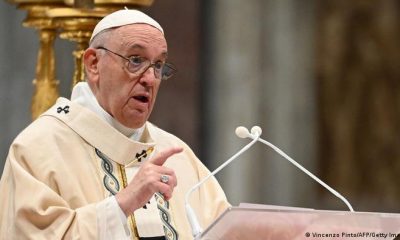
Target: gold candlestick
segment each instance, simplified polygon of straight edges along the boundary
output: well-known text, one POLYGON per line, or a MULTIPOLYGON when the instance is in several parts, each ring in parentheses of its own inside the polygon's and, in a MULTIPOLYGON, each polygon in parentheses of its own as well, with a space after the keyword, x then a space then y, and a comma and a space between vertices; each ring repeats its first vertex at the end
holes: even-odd
POLYGON ((27 10, 27 16, 23 23, 23 26, 35 28, 38 32, 40 45, 37 59, 35 79, 33 80, 34 90, 31 107, 32 119, 36 118, 54 104, 59 95, 58 88, 59 81, 55 77, 55 66, 54 45, 54 41, 56 37, 56 26, 53 20, 46 16, 46 11, 53 8, 64 6, 63 1, 14 1, 20 9, 27 10))

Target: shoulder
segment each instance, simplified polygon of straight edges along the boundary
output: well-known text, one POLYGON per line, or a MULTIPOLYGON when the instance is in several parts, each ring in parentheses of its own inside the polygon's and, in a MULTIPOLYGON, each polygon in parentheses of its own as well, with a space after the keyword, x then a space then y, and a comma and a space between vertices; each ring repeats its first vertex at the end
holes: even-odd
POLYGON ((152 139, 158 144, 168 143, 168 142, 172 144, 184 145, 185 147, 189 148, 187 144, 182 140, 178 137, 158 127, 152 123, 148 122, 147 122, 146 126, 149 132, 152 139))
POLYGON ((49 116, 42 116, 34 121, 29 125, 15 138, 14 142, 38 142, 48 139, 52 136, 56 137, 58 135, 63 135, 63 131, 64 132, 68 131, 65 124, 59 120, 53 117, 49 116))
POLYGON ((184 154, 191 158, 192 159, 196 162, 201 162, 193 151, 188 144, 175 135, 164 130, 149 122, 147 122, 146 126, 150 135, 152 139, 160 149, 164 149, 172 147, 182 147, 184 150, 184 154))
POLYGON ((53 105, 47 112, 43 114, 24 129, 14 140, 9 150, 8 156, 11 162, 19 164, 33 175, 40 179, 44 173, 65 171, 61 170, 70 163, 77 163, 81 159, 91 154, 89 146, 82 137, 78 134, 64 121, 56 116, 51 115, 48 111, 53 111, 57 112, 57 105, 53 105))
POLYGON ((146 126, 150 135, 152 139, 160 149, 166 149, 172 147, 181 147, 185 150, 182 154, 186 156, 194 165, 202 165, 201 162, 191 148, 182 140, 178 137, 160 128, 149 122, 147 122, 146 126))
POLYGON ((13 161, 18 163, 33 175, 37 176, 39 179, 41 172, 45 173, 44 169, 57 169, 57 164, 64 160, 64 156, 69 156, 72 149, 77 149, 84 145, 84 142, 69 128, 62 122, 55 118, 48 116, 43 116, 33 122, 17 136, 10 147, 8 155, 13 161))
POLYGON ((57 103, 48 110, 31 123, 25 129, 19 133, 12 143, 12 147, 16 147, 26 149, 41 149, 45 148, 50 149, 56 145, 65 145, 70 142, 75 139, 79 139, 79 137, 74 130, 70 128, 66 122, 54 115, 48 113, 51 112, 57 112, 57 103), (66 141, 66 139, 70 139, 71 141, 66 141))

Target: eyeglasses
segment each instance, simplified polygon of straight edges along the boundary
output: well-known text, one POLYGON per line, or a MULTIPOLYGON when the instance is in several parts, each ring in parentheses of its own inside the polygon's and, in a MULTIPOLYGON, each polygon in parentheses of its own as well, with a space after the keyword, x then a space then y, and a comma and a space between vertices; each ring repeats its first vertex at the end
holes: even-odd
POLYGON ((135 75, 135 77, 139 77, 140 76, 144 73, 152 66, 154 70, 154 74, 157 79, 166 80, 174 75, 177 71, 176 67, 173 64, 169 63, 164 63, 160 61, 153 63, 149 60, 145 58, 138 56, 133 56, 129 57, 129 58, 114 52, 104 47, 99 47, 96 49, 101 49, 111 53, 122 58, 127 61, 128 61, 128 65, 127 70, 131 73, 135 75))

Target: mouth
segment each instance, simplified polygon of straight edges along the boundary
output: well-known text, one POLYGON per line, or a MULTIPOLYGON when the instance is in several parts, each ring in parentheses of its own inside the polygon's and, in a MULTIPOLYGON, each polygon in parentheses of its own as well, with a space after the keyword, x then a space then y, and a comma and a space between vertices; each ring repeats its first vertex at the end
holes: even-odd
POLYGON ((144 103, 148 103, 149 101, 149 96, 148 96, 145 94, 141 94, 133 96, 134 99, 140 102, 144 103))

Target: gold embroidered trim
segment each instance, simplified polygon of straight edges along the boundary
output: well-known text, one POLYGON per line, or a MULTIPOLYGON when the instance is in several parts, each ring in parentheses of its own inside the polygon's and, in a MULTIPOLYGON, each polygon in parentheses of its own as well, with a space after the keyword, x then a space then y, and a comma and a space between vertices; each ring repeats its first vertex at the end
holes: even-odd
MULTIPOLYGON (((134 214, 131 214, 128 218, 128 220, 131 230, 133 234, 132 239, 134 240, 139 238, 138 230, 134 216, 134 214)), ((122 188, 126 188, 128 184, 126 175, 125 168, 123 165, 116 163, 118 167, 120 177, 122 184, 122 188)), ((147 155, 150 155, 154 150, 154 148, 153 147, 149 147, 143 154, 139 154, 129 165, 141 161, 141 159, 147 157, 147 155)))
MULTIPOLYGON (((133 234, 132 239, 137 239, 138 235, 139 236, 136 224, 135 219, 133 214, 132 214, 128 217, 128 221, 133 234)), ((122 179, 122 184, 123 188, 126 188, 128 184, 127 181, 127 179, 125 169, 122 165, 117 163, 120 175, 121 181, 122 179)))

